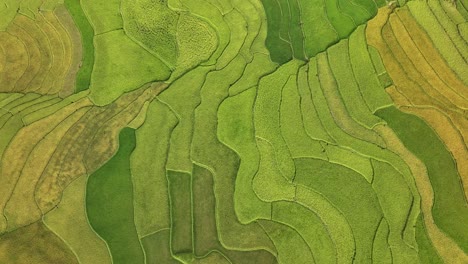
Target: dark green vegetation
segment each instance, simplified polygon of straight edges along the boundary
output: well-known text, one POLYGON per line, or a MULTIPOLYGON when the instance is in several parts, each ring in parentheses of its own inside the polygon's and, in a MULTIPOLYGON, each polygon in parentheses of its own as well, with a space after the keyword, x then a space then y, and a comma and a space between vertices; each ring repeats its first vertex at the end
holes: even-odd
POLYGON ((435 264, 444 263, 440 257, 441 256, 438 256, 436 251, 426 233, 425 227, 421 216, 418 220, 416 228, 416 239, 418 243, 419 249, 419 254, 418 252, 419 258, 421 263, 433 263, 435 264))
POLYGON ((84 13, 82 8, 80 4, 80 0, 65 0, 64 3, 67 9, 71 15, 81 33, 82 41, 83 53, 83 57, 81 61, 81 65, 80 69, 77 74, 76 81, 76 88, 75 92, 79 92, 88 89, 90 85, 91 81, 91 75, 93 70, 94 60, 94 46, 93 41, 94 35, 94 31, 92 27, 84 13))
POLYGON ((181 258, 186 257, 183 255, 189 255, 193 253, 192 250, 193 247, 192 242, 192 198, 191 174, 183 173, 172 171, 168 171, 167 176, 169 184, 170 202, 171 209, 170 213, 171 219, 171 250, 173 254, 181 258))
POLYGON ((388 124, 395 132, 408 149, 418 157, 426 165, 431 184, 436 194, 434 198, 433 216, 436 223, 442 230, 448 234, 466 251, 468 251, 468 226, 458 224, 465 222, 468 217, 468 210, 465 197, 460 182, 456 166, 449 152, 436 134, 424 121, 413 115, 403 113, 392 107, 377 110, 376 114, 385 120, 388 124))
POLYGON ((385 5, 384 1, 375 2, 370 0, 353 1, 349 0, 332 0, 328 1, 308 0, 261 0, 265 9, 269 25, 266 46, 269 50, 273 61, 282 64, 294 58, 301 60, 306 60, 323 51, 340 40, 347 37, 354 31, 356 27, 364 23, 377 13, 377 8, 385 5))
POLYGON ((170 247, 170 229, 164 229, 141 239, 143 247, 145 251, 146 259, 146 263, 151 264, 166 263, 170 264, 175 263, 181 263, 173 258, 171 254, 170 247))
POLYGON ((93 229, 105 240, 109 247, 114 263, 144 263, 144 253, 136 232, 133 219, 133 189, 130 171, 130 155, 135 147, 135 130, 126 128, 121 131, 119 141, 119 150, 112 159, 90 176, 87 186, 86 199, 88 218, 93 229))

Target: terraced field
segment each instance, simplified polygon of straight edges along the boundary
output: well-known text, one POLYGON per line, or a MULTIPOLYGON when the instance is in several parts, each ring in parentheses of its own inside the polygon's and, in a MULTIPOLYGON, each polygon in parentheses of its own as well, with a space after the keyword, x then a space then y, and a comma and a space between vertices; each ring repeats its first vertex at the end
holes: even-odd
POLYGON ((424 263, 468 264, 468 5, 467 1, 424 0, 402 1, 364 0, 93 0, 4 0, 0 2, 0 211, 0 263, 68 264, 233 263, 317 263, 424 263))

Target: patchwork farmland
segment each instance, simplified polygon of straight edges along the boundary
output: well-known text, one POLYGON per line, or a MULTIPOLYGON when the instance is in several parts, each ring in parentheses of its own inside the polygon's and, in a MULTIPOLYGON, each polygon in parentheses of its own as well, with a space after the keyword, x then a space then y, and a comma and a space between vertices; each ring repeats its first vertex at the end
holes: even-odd
POLYGON ((462 0, 50 0, 0 0, 0 211, 0 264, 144 264, 187 263, 213 264, 327 263, 468 264, 468 1, 462 0))

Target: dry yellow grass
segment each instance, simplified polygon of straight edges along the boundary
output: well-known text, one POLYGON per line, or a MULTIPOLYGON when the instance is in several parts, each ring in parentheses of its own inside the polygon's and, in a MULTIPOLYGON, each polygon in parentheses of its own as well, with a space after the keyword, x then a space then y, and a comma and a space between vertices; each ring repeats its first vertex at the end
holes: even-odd
POLYGON ((23 87, 27 87, 34 78, 40 69, 40 63, 36 63, 41 60, 41 53, 36 41, 30 34, 21 27, 13 23, 7 29, 10 34, 18 37, 18 39, 22 40, 27 50, 28 54, 28 64, 27 68, 22 76, 18 79, 13 88, 13 91, 21 91, 23 87))
MULTIPOLYGON (((57 93, 63 90, 65 85, 65 80, 70 69, 73 61, 73 52, 72 48, 73 48, 70 36, 61 23, 55 13, 51 11, 41 12, 44 18, 48 23, 50 25, 54 28, 61 43, 62 48, 61 51, 63 52, 59 52, 59 55, 62 55, 61 62, 62 60, 61 66, 62 65, 58 72, 55 83, 54 82, 54 87, 57 87, 57 93)), ((71 94, 73 91, 70 92, 67 95, 71 94)), ((54 52, 55 55, 55 49, 54 52)))
POLYGON ((21 15, 17 15, 12 23, 16 26, 21 28, 35 40, 41 55, 40 58, 36 63, 40 64, 38 72, 34 77, 27 87, 21 87, 21 90, 24 91, 34 92, 39 90, 52 64, 52 59, 51 61, 52 53, 51 48, 48 42, 47 37, 38 25, 31 19, 25 16, 21 15))
POLYGON ((120 130, 132 121, 138 115, 145 104, 166 88, 167 84, 155 84, 150 87, 146 86, 125 95, 111 104, 102 107, 94 106, 87 97, 81 99, 44 118, 22 128, 8 145, 2 160, 2 170, 0 180, 0 206, 9 221, 0 224, 0 233, 27 225, 35 221, 55 207, 60 201, 63 190, 74 180, 81 175, 88 175, 102 165, 114 154, 118 147, 118 137, 120 130))
POLYGON ((75 92, 76 82, 76 76, 81 64, 83 53, 81 35, 72 18, 64 6, 60 6, 55 9, 55 14, 65 29, 70 38, 72 57, 71 64, 68 72, 64 80, 64 86, 62 91, 58 94, 62 97, 64 97, 75 92))
POLYGON ((398 9, 396 13, 410 35, 411 35, 414 42, 424 55, 429 63, 436 71, 439 77, 451 88, 461 97, 467 99, 468 97, 468 89, 466 89, 466 85, 462 82, 448 65, 432 42, 429 37, 424 30, 419 25, 411 15, 411 13, 406 9, 398 9))
MULTIPOLYGON (((423 76, 416 68, 415 65, 407 55, 395 36, 397 34, 392 29, 391 24, 384 21, 379 23, 372 21, 369 24, 367 34, 370 45, 374 46, 379 50, 385 65, 398 90, 415 105, 422 106, 432 106, 446 113, 451 119, 459 131, 468 131, 468 122, 465 116, 465 112, 463 108, 458 107, 442 95, 440 91, 431 87, 440 85, 440 79, 438 83, 429 83, 427 76, 423 76), (373 31, 373 34, 368 33, 373 31)), ((395 14, 390 14, 390 21, 395 21, 397 18, 395 14)), ((465 145, 467 141, 467 135, 463 134, 465 145)), ((388 16, 388 11, 381 11, 386 12, 385 16, 388 16)), ((463 99, 458 100, 463 102, 463 99)))
MULTIPOLYGON (((415 114, 427 121, 439 135, 456 160, 459 171, 467 171, 467 162, 466 135, 468 128, 465 111, 467 104, 465 97, 466 88, 441 58, 427 36, 405 9, 398 9, 394 12, 386 7, 379 9, 378 15, 368 23, 366 34, 368 43, 379 51, 385 66, 395 85, 385 89, 397 106, 403 111, 415 114)), ((435 225, 432 215, 432 210, 434 195, 427 171, 423 163, 407 150, 395 134, 387 126, 380 126, 375 128, 386 141, 389 149, 402 157, 409 166, 415 178, 417 187, 421 197, 421 207, 424 217, 424 222, 431 240, 440 256, 448 263, 468 263, 468 257, 458 245, 435 225)), ((466 173, 462 172, 463 185, 466 186, 466 173)))
POLYGON ((25 44, 17 38, 8 32, 4 31, 0 33, 0 45, 4 51, 5 57, 5 61, 2 72, 0 72, 0 92, 9 92, 14 91, 14 88, 17 81, 23 74, 26 70, 28 66, 29 60, 28 58, 25 44))
POLYGON ((0 32, 0 91, 7 92, 19 91, 24 92, 37 92, 41 94, 59 94, 63 97, 73 94, 76 73, 79 67, 82 53, 81 48, 81 38, 77 29, 68 13, 63 7, 56 10, 57 14, 51 11, 41 11, 37 13, 34 20, 22 14, 17 14, 5 32, 0 32))
MULTIPOLYGON (((82 108, 66 119, 61 121, 60 124, 38 141, 33 143, 34 148, 29 154, 24 165, 21 170, 17 181, 13 191, 4 209, 4 213, 7 217, 8 221, 8 231, 20 227, 36 221, 43 215, 35 202, 34 192, 37 183, 39 179, 40 173, 48 163, 50 157, 54 152, 64 133, 80 118, 89 109, 82 108)), ((26 140, 27 136, 20 138, 26 140)))
POLYGON ((64 189, 71 182, 80 175, 92 173, 109 159, 113 156, 118 147, 118 137, 120 130, 133 120, 139 113, 145 102, 151 100, 167 86, 163 84, 159 84, 147 89, 140 89, 126 94, 113 103, 103 107, 94 107, 67 132, 57 149, 53 154, 38 183, 35 192, 36 202, 43 213, 50 211, 54 206, 60 202, 61 194, 64 189))
MULTIPOLYGON (((397 15, 391 15, 389 21, 393 32, 399 44, 408 58, 405 62, 411 62, 412 65, 415 65, 415 69, 420 76, 428 82, 427 89, 431 89, 437 92, 437 95, 446 99, 450 103, 446 106, 451 108, 455 111, 459 109, 467 109, 468 105, 468 101, 446 84, 439 76, 438 68, 433 68, 428 62, 437 53, 427 48, 421 51, 412 40, 418 36, 411 36, 406 29, 410 25, 404 25, 397 15)), ((407 68, 406 63, 403 65, 407 68)))
MULTIPOLYGON (((10 197, 13 193, 15 187, 18 183, 22 184, 19 179, 23 172, 23 167, 30 170, 35 167, 30 164, 26 166, 29 162, 38 163, 33 159, 38 159, 46 157, 47 149, 41 151, 39 157, 30 157, 30 153, 34 150, 35 146, 45 138, 49 132, 62 123, 69 116, 76 114, 76 110, 91 104, 89 100, 84 99, 77 102, 64 108, 59 112, 23 128, 17 134, 10 143, 5 152, 2 159, 2 177, 0 177, 0 209, 3 211, 10 197)), ((30 212, 23 210, 19 207, 11 211, 10 216, 8 229, 10 230, 25 223, 22 219, 14 216, 17 214, 29 214, 34 215, 34 209, 30 212), (17 221, 12 221, 14 219, 17 221)), ((28 185, 28 181, 32 186, 33 190, 38 179, 37 172, 26 175, 25 184, 28 185)), ((25 191, 16 194, 22 196, 31 195, 25 191)), ((36 204, 32 195, 33 200, 28 200, 36 204)), ((54 149, 48 150, 53 151, 54 149)))
POLYGON ((57 86, 58 82, 60 78, 60 74, 64 67, 64 62, 65 52, 61 37, 57 31, 50 23, 46 18, 43 13, 39 13, 36 17, 36 23, 44 33, 47 37, 48 42, 52 55, 50 59, 51 61, 51 66, 41 86, 41 88, 38 92, 42 94, 54 94, 60 91, 61 87, 57 86))
POLYGON ((105 243, 95 232, 91 227, 87 218, 85 204, 85 195, 87 179, 87 175, 83 175, 70 184, 64 192, 62 200, 59 206, 44 216, 43 220, 47 227, 61 237, 70 247, 76 254, 78 259, 81 264, 108 264, 112 263, 109 251, 105 243))
POLYGON ((391 96, 398 107, 405 106, 405 111, 413 113, 424 119, 438 134, 454 157, 465 189, 465 196, 468 197, 467 184, 468 186, 467 169, 468 163, 466 146, 468 141, 468 121, 466 117, 466 110, 468 106, 468 102, 464 96, 468 93, 467 87, 457 77, 442 58, 424 31, 417 23, 406 8, 395 10, 395 14, 390 14, 390 11, 384 8, 379 11, 379 17, 370 22, 366 32, 370 44, 378 49, 385 65, 396 86, 386 90, 391 96), (427 114, 429 110, 435 115, 427 114))
POLYGON ((463 138, 460 131, 456 129, 449 118, 445 114, 434 108, 415 107, 400 93, 393 87, 386 90, 400 110, 413 114, 425 120, 432 127, 442 140, 452 154, 457 166, 458 171, 460 175, 465 195, 465 197, 468 197, 468 150, 463 141, 463 138))

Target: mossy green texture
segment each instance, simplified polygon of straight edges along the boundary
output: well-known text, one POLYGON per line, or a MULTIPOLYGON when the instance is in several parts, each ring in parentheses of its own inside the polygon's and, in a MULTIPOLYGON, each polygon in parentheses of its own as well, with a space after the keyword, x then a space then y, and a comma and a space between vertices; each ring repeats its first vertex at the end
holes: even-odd
POLYGON ((394 107, 389 107, 377 111, 376 114, 385 120, 388 124, 395 132, 408 150, 415 154, 426 166, 428 175, 434 192, 434 205, 432 211, 434 220, 437 226, 454 240, 464 251, 468 251, 468 226, 463 224, 468 217, 468 212, 467 205, 460 181, 460 177, 457 171, 455 163, 451 155, 435 132, 423 121, 416 116, 404 113, 398 110, 394 107))
POLYGON ((418 251, 419 259, 421 263, 436 264, 440 264, 444 263, 438 254, 432 243, 429 238, 424 224, 423 216, 419 216, 416 227, 416 240, 418 244, 418 251))
POLYGON ((169 147, 170 136, 178 122, 176 117, 167 106, 158 101, 153 101, 148 107, 146 120, 142 126, 136 130, 136 147, 131 157, 131 166, 134 189, 135 224, 139 235, 144 236, 148 235, 164 228, 169 228, 170 224, 168 189, 168 183, 166 177, 166 165, 169 147))
POLYGON ((389 232, 389 228, 386 220, 384 219, 383 218, 376 232, 375 236, 375 240, 373 244, 373 251, 372 260, 378 261, 380 263, 384 264, 388 264, 393 263, 392 254, 390 247, 387 241, 388 240, 389 232))
POLYGON ((134 222, 133 191, 133 187, 130 168, 130 154, 134 150, 136 141, 135 130, 129 128, 125 128, 120 132, 119 141, 119 149, 115 155, 104 165, 89 177, 86 194, 86 209, 89 221, 96 233, 104 239, 108 245, 111 253, 113 262, 118 264, 131 263, 144 263, 144 253, 138 237, 134 222))
POLYGON ((193 227, 192 206, 192 176, 188 173, 172 171, 168 170, 167 173, 168 187, 170 199, 171 234, 171 251, 173 255, 178 256, 178 255, 193 254, 193 246, 192 231, 193 227))
POLYGON ((314 259, 308 260, 317 263, 333 263, 336 259, 336 255, 335 246, 331 238, 327 227, 322 220, 319 215, 303 206, 296 203, 281 201, 272 203, 272 211, 273 209, 272 219, 289 226, 298 232, 298 233, 307 244, 314 259))
MULTIPOLYGON (((282 64, 294 58, 301 60, 306 60, 321 52, 341 39, 347 38, 354 30, 358 26, 364 23, 371 18, 377 13, 377 6, 375 2, 370 0, 362 0, 358 1, 346 0, 314 1, 308 0, 261 0, 266 13, 268 24, 268 33, 266 42, 266 46, 270 51, 273 61, 282 64)), ((379 6, 383 4, 380 0, 379 6)))
POLYGON ((268 32, 266 42, 266 47, 269 49, 272 60, 278 63, 282 64, 292 59, 293 58, 292 49, 290 42, 281 38, 280 33, 280 29, 283 23, 288 23, 283 21, 284 19, 281 12, 281 8, 277 0, 263 0, 262 3, 264 7, 268 21, 268 32))
POLYGON ((278 251, 278 262, 281 263, 298 263, 298 264, 315 263, 312 253, 309 247, 297 230, 291 227, 281 223, 273 221, 268 221, 260 220, 259 222, 267 233, 275 245, 278 251))
POLYGON ((252 188, 252 181, 259 167, 260 157, 255 140, 255 134, 253 120, 253 109, 256 93, 256 89, 252 88, 235 96, 227 98, 221 105, 218 112, 218 136, 221 142, 233 149, 239 155, 241 162, 235 183, 236 187, 236 191, 234 195, 236 213, 242 223, 253 221, 257 218, 268 218, 271 214, 271 205, 259 199, 252 188))
POLYGON ((142 244, 145 251, 146 261, 147 264, 157 264, 161 263, 168 264, 176 264, 181 263, 172 257, 170 249, 170 229, 162 229, 153 234, 146 236, 141 239, 142 244))
POLYGON ((297 60, 293 60, 279 68, 278 70, 271 74, 262 78, 259 83, 256 100, 254 108, 254 119, 256 134, 256 136, 268 141, 274 148, 277 161, 277 165, 286 179, 292 179, 294 174, 294 164, 292 160, 290 152, 281 134, 280 127, 280 113, 282 90, 292 75, 293 77, 303 63, 304 62, 297 60))
MULTIPOLYGON (((303 118, 300 106, 301 101, 298 89, 299 81, 300 78, 304 78, 305 76, 299 76, 295 75, 290 77, 288 81, 282 90, 280 110, 280 131, 287 145, 292 157, 316 157, 325 159, 326 158, 321 145, 319 141, 311 139, 305 130, 303 123, 303 118)), ((303 69, 302 67, 299 71, 303 69)))
POLYGON ((350 64, 361 95, 365 102, 365 104, 373 114, 378 109, 392 104, 390 97, 381 90, 389 85, 381 85, 381 84, 377 75, 386 72, 382 62, 375 48, 369 47, 366 42, 365 31, 365 26, 363 25, 357 28, 350 36, 348 44, 350 64), (378 72, 374 67, 372 57, 375 57, 376 63, 378 66, 378 72))
POLYGON ((356 249, 354 258, 357 263, 367 263, 372 257, 372 245, 374 242, 374 235, 382 217, 382 212, 378 199, 371 186, 364 178, 357 173, 343 166, 332 164, 326 161, 308 158, 295 159, 296 169, 296 175, 295 182, 309 187, 322 194, 335 206, 344 214, 353 232, 356 249))
POLYGON ((386 226, 388 226, 388 237, 386 240, 388 244, 392 249, 392 259, 397 263, 413 263, 417 262, 418 256, 418 252, 407 244, 401 235, 405 230, 408 223, 408 215, 410 214, 413 200, 411 192, 403 176, 390 165, 388 163, 372 160, 372 165, 374 169, 374 178, 372 185, 381 206, 386 226))
POLYGON ((139 0, 141 1, 124 0, 121 7, 123 20, 126 33, 149 51, 153 53, 161 59, 168 67, 173 68, 176 62, 178 54, 176 35, 179 18, 179 14, 171 9, 167 6, 167 1, 139 0))
POLYGON ((91 81, 91 75, 93 70, 94 62, 94 47, 93 42, 94 34, 94 30, 84 12, 80 4, 80 0, 64 0, 64 4, 70 14, 71 15, 81 34, 83 55, 81 62, 81 66, 77 74, 76 79, 76 93, 80 92, 89 88, 91 81))
POLYGON ((201 164, 212 171, 215 184, 214 190, 217 201, 217 209, 216 213, 218 221, 219 240, 228 248, 233 248, 246 251, 262 248, 274 253, 274 246, 259 225, 255 222, 244 225, 239 222, 235 214, 233 197, 235 189, 235 180, 239 165, 239 158, 234 152, 219 141, 216 134, 217 120, 217 109, 222 102, 228 95, 228 91, 230 84, 238 80, 245 65, 245 61, 242 57, 238 57, 226 67, 219 71, 213 72, 207 75, 207 79, 201 91, 201 103, 197 108, 195 112, 195 123, 192 141, 191 155, 195 164, 201 164))
POLYGON ((218 235, 216 213, 216 201, 213 186, 213 174, 208 170, 199 166, 195 165, 192 175, 193 175, 192 187, 194 204, 193 205, 193 217, 194 223, 193 227, 194 243, 194 252, 196 257, 205 258, 211 252, 216 250, 232 263, 242 263, 251 264, 262 263, 266 264, 273 263, 277 263, 275 256, 264 250, 258 250, 244 251, 227 249, 219 242, 218 235))

